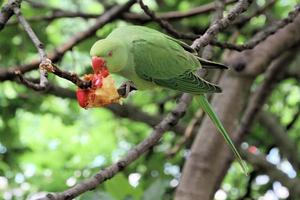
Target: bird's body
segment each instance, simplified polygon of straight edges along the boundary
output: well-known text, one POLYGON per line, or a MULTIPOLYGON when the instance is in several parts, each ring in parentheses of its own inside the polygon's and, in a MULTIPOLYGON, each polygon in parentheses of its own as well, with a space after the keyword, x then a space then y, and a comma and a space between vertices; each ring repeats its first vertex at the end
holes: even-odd
MULTIPOLYGON (((201 94, 211 92, 221 92, 220 88, 213 84, 209 83, 196 75, 195 76, 195 71, 201 67, 201 64, 198 57, 197 57, 192 53, 185 50, 189 46, 184 43, 170 37, 162 33, 152 29, 140 26, 124 26, 118 28, 111 32, 105 40, 100 40, 99 43, 102 43, 106 41, 118 41, 118 43, 122 43, 128 54, 127 60, 121 70, 116 73, 134 82, 135 86, 140 90, 154 88, 156 85, 194 94, 201 94)), ((99 44, 100 48, 103 45, 99 44)))
POLYGON ((218 117, 212 109, 204 94, 209 93, 221 92, 221 89, 217 86, 204 80, 195 73, 197 69, 202 67, 201 63, 205 65, 210 65, 219 68, 226 68, 224 65, 205 60, 196 56, 196 52, 186 44, 167 35, 152 29, 140 26, 124 26, 116 29, 109 34, 107 38, 96 42, 91 49, 90 53, 93 58, 93 67, 95 71, 104 66, 111 72, 122 76, 133 82, 136 87, 140 90, 153 88, 159 86, 192 94, 197 95, 197 99, 201 107, 209 116, 223 136, 237 158, 244 171, 246 171, 246 167, 233 143, 218 117))

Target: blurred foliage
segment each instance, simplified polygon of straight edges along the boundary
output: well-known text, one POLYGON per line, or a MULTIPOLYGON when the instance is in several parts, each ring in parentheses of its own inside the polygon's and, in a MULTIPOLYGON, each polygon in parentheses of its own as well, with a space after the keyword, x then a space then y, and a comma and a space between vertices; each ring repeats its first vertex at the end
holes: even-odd
MULTIPOLYGON (((8 81, 0 84, 0 199, 10 200, 27 199, 33 199, 48 192, 56 192, 61 191, 89 177, 119 159, 132 147, 137 144, 149 135, 151 128, 147 124, 117 117, 112 112, 105 108, 85 110, 78 107, 77 102, 73 100, 35 92, 28 89, 21 85, 8 81)), ((77 199, 86 200, 100 199, 111 200, 121 200, 142 199, 147 200, 172 199, 175 188, 178 184, 181 168, 188 150, 188 146, 179 151, 172 159, 166 159, 165 152, 175 144, 181 137, 171 132, 165 135, 159 144, 150 151, 112 179, 106 182, 94 191, 86 193, 77 199)), ((0 60, 1 68, 28 63, 37 58, 38 54, 25 32, 17 25, 7 25, 0 35, 0 60)), ((64 18, 49 22, 45 21, 32 22, 31 25, 49 52, 65 42, 78 32, 84 30, 93 23, 94 19, 64 18)), ((299 83, 293 79, 287 79, 280 83, 270 98, 268 104, 265 109, 278 116, 283 127, 288 124, 299 109, 300 94, 299 83)), ((26 0, 22 4, 22 12, 27 19, 33 16, 51 15, 53 8, 99 14, 105 10, 105 5, 112 5, 117 2, 125 2, 125 0, 114 1, 110 0, 103 1, 89 0, 84 1, 68 0, 63 1, 55 0, 41 1, 47 8, 33 8, 26 0)), ((117 26, 127 24, 118 20, 104 26, 97 34, 81 43, 65 54, 59 65, 68 70, 82 74, 90 69, 89 47, 98 39, 104 37, 117 26)), ((177 94, 173 91, 161 90, 136 92, 125 101, 139 107, 151 115, 163 115, 174 107, 175 103, 174 99, 167 101, 162 112, 157 103, 177 94)), ((285 17, 298 0, 280 0, 264 15, 255 17, 241 29, 242 34, 236 40, 241 43, 248 40, 258 30, 268 25, 270 21, 285 17)), ((221 189, 216 194, 216 199, 236 199, 244 194, 249 177, 245 177, 235 162, 230 169, 224 181, 221 189), (221 192, 225 193, 225 198, 220 197, 221 192)), ((177 11, 185 11, 200 5, 212 2, 208 0, 160 0, 156 2, 148 0, 144 2, 158 12, 177 11)), ((211 14, 204 14, 199 16, 183 19, 173 23, 177 28, 187 32, 203 30, 209 25, 211 14)), ((253 128, 251 137, 248 145, 259 146, 260 151, 266 152, 267 147, 273 144, 264 128, 257 124, 253 128)), ((253 181, 253 197, 258 198, 265 195, 267 191, 272 190, 272 184, 268 181, 263 182, 253 181)), ((51 81, 63 87, 75 89, 73 84, 49 74, 51 81)), ((299 119, 288 134, 299 144, 299 136, 300 124, 299 119)), ((182 122, 188 124, 197 109, 197 105, 192 104, 182 122)), ((227 41, 234 30, 229 30, 225 33, 219 35, 219 39, 227 41)), ((131 10, 135 12, 142 12, 136 4, 131 10)), ((30 72, 29 76, 38 78, 38 72, 30 72)), ((260 0, 256 2, 260 6, 264 5, 265 0, 260 0)), ((258 77, 256 84, 260 84, 264 77, 258 77)), ((150 27, 160 28, 154 23, 148 23, 150 27)), ((116 77, 118 84, 123 80, 116 77)), ((248 14, 254 11, 254 7, 249 10, 248 14)), ((13 16, 10 21, 17 20, 13 16)), ((7 2, 0 1, 0 5, 7 2)), ((229 5, 226 10, 231 9, 229 5)))

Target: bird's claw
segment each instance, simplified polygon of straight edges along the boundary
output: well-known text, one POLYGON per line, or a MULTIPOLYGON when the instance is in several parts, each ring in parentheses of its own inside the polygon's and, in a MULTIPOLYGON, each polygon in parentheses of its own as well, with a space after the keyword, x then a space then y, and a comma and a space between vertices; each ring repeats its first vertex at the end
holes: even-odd
POLYGON ((122 84, 118 89, 118 91, 119 95, 123 97, 123 98, 127 98, 127 97, 131 91, 136 90, 137 90, 137 89, 133 82, 131 81, 127 81, 123 83, 122 84))

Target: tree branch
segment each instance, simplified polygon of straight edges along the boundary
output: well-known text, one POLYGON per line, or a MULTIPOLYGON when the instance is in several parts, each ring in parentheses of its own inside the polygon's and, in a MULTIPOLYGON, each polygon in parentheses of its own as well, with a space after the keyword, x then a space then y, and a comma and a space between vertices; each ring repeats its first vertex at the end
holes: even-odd
POLYGON ((211 26, 210 27, 202 36, 195 40, 191 46, 193 48, 198 50, 209 44, 213 39, 216 34, 221 30, 225 28, 231 24, 242 12, 246 11, 246 10, 250 4, 251 4, 252 0, 240 0, 235 6, 229 13, 228 15, 215 23, 211 26))
POLYGON ((204 114, 203 110, 199 109, 194 116, 187 126, 184 130, 185 130, 183 135, 174 146, 166 151, 166 157, 169 158, 175 156, 182 147, 185 144, 193 138, 193 137, 196 133, 196 127, 198 127, 202 121, 204 116, 204 114))
POLYGON ((106 180, 111 178, 120 171, 121 171, 131 163, 141 156, 145 152, 159 141, 165 131, 169 129, 173 126, 177 124, 178 120, 183 116, 188 105, 191 100, 191 96, 187 94, 183 95, 173 111, 169 114, 155 127, 150 136, 130 151, 128 153, 124 158, 120 160, 116 163, 106 168, 84 182, 80 183, 69 189, 61 193, 53 194, 48 194, 47 197, 38 200, 65 200, 72 199, 85 192, 89 190, 93 190, 100 184, 106 180))
POLYGON ((9 0, 7 4, 2 7, 0 13, 0 31, 4 28, 7 22, 14 13, 13 9, 15 8, 19 8, 21 4, 22 0, 9 0))
MULTIPOLYGON (((215 6, 214 3, 207 3, 209 4, 202 5, 191 9, 187 11, 173 11, 162 13, 160 13, 156 16, 160 19, 173 21, 178 20, 185 18, 192 17, 197 15, 204 14, 211 12, 215 10, 215 6)), ((32 18, 28 19, 29 22, 50 21, 61 18, 69 18, 80 17, 86 19, 95 18, 99 17, 99 14, 92 14, 80 12, 76 12, 59 9, 55 8, 53 13, 51 15, 43 16, 33 16, 32 18)), ((148 16, 144 14, 132 13, 128 12, 124 12, 120 17, 122 19, 133 22, 142 24, 153 21, 152 20, 152 19, 148 16)), ((238 0, 226 0, 224 4, 229 5, 237 1, 238 0)), ((17 21, 13 21, 8 23, 8 25, 15 25, 17 21)), ((44 8, 47 6, 43 5, 44 6, 40 5, 38 6, 44 8)))
POLYGON ((262 30, 262 31, 257 34, 250 40, 246 43, 241 45, 238 45, 226 42, 220 42, 216 40, 212 40, 211 44, 219 47, 222 48, 230 49, 239 51, 243 51, 247 49, 251 49, 253 48, 260 43, 270 36, 274 34, 280 29, 293 22, 297 16, 300 12, 300 5, 297 5, 294 10, 289 13, 287 17, 281 20, 274 24, 274 25, 262 30))
POLYGON ((21 83, 22 83, 26 86, 35 90, 45 90, 47 86, 48 82, 47 77, 47 71, 52 73, 62 78, 64 78, 72 82, 81 88, 86 88, 90 87, 91 83, 91 82, 84 81, 79 78, 76 74, 65 71, 60 70, 56 65, 52 64, 51 60, 47 58, 46 52, 45 52, 43 43, 41 43, 39 39, 34 32, 31 27, 21 13, 20 9, 18 7, 14 7, 13 10, 19 22, 23 27, 34 44, 39 53, 40 57, 40 62, 39 66, 40 74, 40 80, 39 84, 37 84, 26 79, 22 76, 21 71, 15 71, 15 75, 19 77, 21 83))
MULTIPOLYGON (((296 122, 300 117, 300 104, 298 104, 298 111, 294 114, 293 118, 290 122, 286 127, 286 129, 287 131, 292 129, 296 122)), ((300 81, 300 78, 299 79, 300 81)))
POLYGON ((175 29, 174 29, 172 25, 163 19, 156 16, 156 14, 152 11, 150 10, 148 6, 144 4, 142 0, 137 0, 137 1, 140 5, 141 8, 152 20, 156 22, 164 29, 172 35, 176 37, 177 38, 181 38, 196 39, 195 35, 193 34, 183 34, 179 32, 175 29))
POLYGON ((294 142, 294 141, 290 139, 287 133, 284 128, 280 125, 280 123, 277 118, 270 113, 265 112, 261 112, 258 116, 259 121, 268 131, 271 135, 275 142, 276 146, 278 146, 282 153, 291 163, 294 168, 298 171, 300 168, 300 158, 298 152, 297 146, 294 142))
MULTIPOLYGON (((197 7, 194 8, 188 11, 184 12, 177 11, 173 11, 165 13, 159 13, 157 14, 157 18, 161 20, 166 20, 170 21, 175 20, 179 20, 183 18, 191 17, 202 14, 210 12, 216 10, 214 2, 208 4, 197 7)), ((153 20, 153 18, 147 14, 145 15, 137 15, 133 17, 130 17, 131 13, 126 13, 123 15, 127 16, 127 19, 137 20, 137 21, 145 23, 145 22, 149 22, 153 20)), ((238 0, 227 0, 224 2, 226 5, 234 3, 238 0)))
MULTIPOLYGON (((233 49, 235 50, 242 51, 246 49, 250 49, 252 48, 267 37, 268 35, 264 38, 260 40, 258 40, 249 44, 241 45, 237 45, 230 43, 228 43, 220 42, 212 38, 221 30, 216 30, 219 29, 223 29, 230 25, 228 19, 224 21, 224 17, 222 22, 217 21, 213 23, 216 26, 211 26, 206 32, 207 35, 205 36, 209 41, 208 43, 202 45, 207 46, 205 45, 210 44, 223 48, 233 49), (208 35, 212 35, 210 36, 208 37, 208 35)), ((156 22, 164 29, 169 33, 175 37, 177 38, 184 39, 195 40, 194 42, 205 35, 201 36, 200 36, 193 34, 182 33, 178 31, 169 23, 161 18, 157 17, 155 13, 149 9, 147 5, 144 4, 142 0, 137 0, 140 5, 140 6, 144 11, 152 20, 156 22)), ((233 16, 229 16, 230 20, 234 20, 238 15, 239 13, 237 12, 241 12, 245 11, 240 7, 247 6, 242 3, 239 4, 235 7, 230 14, 233 16), (231 13, 235 13, 234 15, 231 13)), ((194 43, 192 45, 193 49, 195 46, 193 47, 194 43)))
POLYGON ((300 180, 296 178, 290 179, 285 173, 280 170, 274 165, 270 163, 266 160, 264 155, 260 154, 252 154, 242 149, 242 153, 244 157, 248 162, 252 164, 255 169, 260 172, 263 173, 267 174, 273 181, 279 181, 284 185, 290 190, 290 195, 294 198, 292 199, 297 199, 300 195, 300 180))
POLYGON ((240 16, 240 18, 238 18, 238 19, 234 21, 233 25, 238 26, 236 27, 241 27, 245 25, 248 22, 254 17, 258 16, 262 14, 269 8, 275 4, 276 0, 270 0, 266 2, 263 6, 256 9, 255 9, 253 13, 247 16, 240 16))
MULTIPOLYGON (((118 5, 105 12, 105 13, 98 18, 96 20, 94 24, 84 31, 78 33, 71 38, 65 43, 58 47, 54 52, 50 53, 48 57, 52 62, 56 62, 58 60, 62 57, 64 53, 71 49, 76 45, 86 39, 92 36, 96 31, 107 23, 110 22, 115 19, 123 12, 129 9, 131 5, 135 4, 135 0, 129 0, 128 2, 123 5, 120 6, 118 5)), ((38 59, 28 64, 20 66, 10 67, 7 69, 0 68, 0 81, 11 80, 15 78, 18 74, 19 73, 23 74, 29 71, 31 71, 37 68, 39 64, 39 63, 38 59)))
MULTIPOLYGON (((263 41, 268 37, 273 34, 279 29, 285 26, 293 21, 299 12, 299 8, 297 7, 296 6, 295 10, 290 12, 288 17, 280 21, 275 25, 266 30, 261 32, 254 37, 253 39, 246 43, 241 45, 239 45, 227 42, 221 42, 215 39, 211 39, 210 44, 213 45, 217 46, 221 48, 230 49, 238 51, 243 51, 247 49, 251 49, 253 48, 258 44, 263 41)), ((156 14, 147 7, 141 0, 138 1, 141 7, 148 16, 154 21, 155 21, 164 29, 170 34, 177 38, 182 39, 194 40, 202 36, 200 36, 193 34, 182 33, 176 30, 171 24, 155 15, 156 14)), ((269 6, 273 4, 275 2, 271 2, 261 9, 264 10, 269 6)), ((247 18, 252 17, 259 13, 258 11, 252 15, 247 18)), ((218 21, 214 22, 217 23, 218 21)), ((238 22, 241 23, 243 22, 238 22)))
POLYGON ((40 62, 39 66, 40 76, 40 80, 39 84, 31 83, 23 77, 22 77, 21 73, 16 72, 18 73, 15 74, 19 76, 21 82, 28 86, 29 87, 31 87, 36 90, 41 90, 45 89, 48 83, 47 75, 47 71, 44 69, 52 65, 51 64, 51 60, 48 59, 46 53, 44 49, 44 44, 40 42, 39 38, 36 35, 29 24, 23 16, 21 12, 19 7, 14 7, 13 10, 19 22, 23 27, 26 32, 32 41, 34 45, 38 51, 40 56, 40 62))

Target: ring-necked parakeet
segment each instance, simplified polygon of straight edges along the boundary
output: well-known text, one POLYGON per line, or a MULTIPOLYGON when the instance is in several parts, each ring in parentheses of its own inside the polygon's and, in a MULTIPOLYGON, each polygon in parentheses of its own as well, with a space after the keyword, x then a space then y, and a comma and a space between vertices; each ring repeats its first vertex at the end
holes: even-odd
POLYGON ((152 29, 140 26, 122 26, 113 31, 104 39, 97 41, 92 47, 90 53, 92 57, 92 63, 93 67, 96 72, 103 68, 107 68, 109 72, 115 73, 124 77, 132 81, 139 90, 150 89, 159 86, 176 90, 192 94, 199 96, 198 100, 202 108, 209 116, 215 125, 222 134, 228 144, 239 162, 244 172, 246 172, 246 166, 218 117, 212 109, 204 94, 209 93, 221 92, 221 89, 217 86, 204 80, 195 73, 202 65, 206 65, 218 68, 226 68, 224 65, 216 63, 197 57, 193 49, 186 44, 167 35, 152 29))

